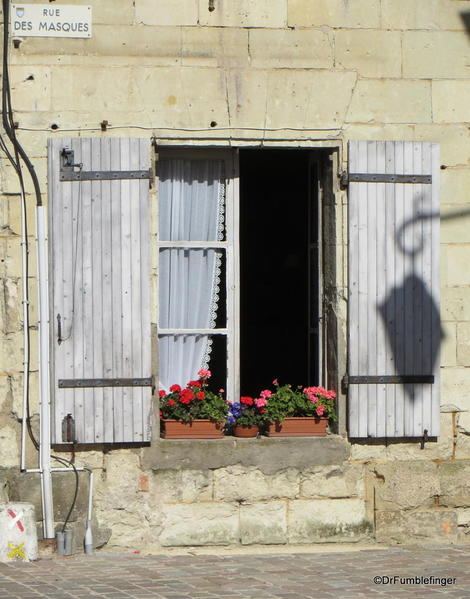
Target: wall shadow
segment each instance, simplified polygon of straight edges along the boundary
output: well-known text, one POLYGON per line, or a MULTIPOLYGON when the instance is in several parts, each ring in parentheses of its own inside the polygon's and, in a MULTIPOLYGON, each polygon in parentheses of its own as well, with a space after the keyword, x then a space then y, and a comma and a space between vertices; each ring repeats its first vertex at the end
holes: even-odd
POLYGON ((461 12, 460 15, 466 29, 470 36, 470 11, 463 11, 465 12, 461 12))
MULTIPOLYGON (((438 219, 445 221, 460 218, 470 214, 470 209, 461 210, 441 216, 438 212, 422 212, 423 196, 417 195, 414 199, 414 216, 404 221, 398 229, 395 236, 395 245, 405 258, 405 275, 403 281, 392 288, 383 302, 376 306, 385 328, 395 367, 395 374, 402 376, 430 376, 435 372, 441 343, 445 337, 441 324, 439 307, 429 288, 419 274, 421 269, 418 260, 431 240, 425 236, 423 225, 425 221, 438 219), (416 227, 420 227, 421 235, 416 234, 416 227)), ((402 384, 409 399, 414 399, 415 384, 402 384)))
MULTIPOLYGON (((436 366, 441 341, 444 337, 440 323, 440 315, 437 305, 427 287, 419 276, 413 273, 406 276, 402 284, 394 287, 390 292, 383 303, 377 307, 383 320, 395 366, 396 374, 403 376, 411 375, 420 376, 432 375, 436 366)), ((414 399, 414 384, 403 384, 403 388, 410 399, 414 399)))

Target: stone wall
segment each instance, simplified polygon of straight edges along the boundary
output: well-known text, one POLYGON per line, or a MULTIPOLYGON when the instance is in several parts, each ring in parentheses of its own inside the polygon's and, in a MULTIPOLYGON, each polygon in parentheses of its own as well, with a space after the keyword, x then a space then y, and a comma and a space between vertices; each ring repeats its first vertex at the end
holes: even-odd
MULTIPOLYGON (((114 550, 157 551, 174 546, 271 545, 341 542, 377 541, 385 543, 470 543, 470 460, 456 459, 452 447, 443 443, 413 444, 390 444, 385 453, 379 445, 375 454, 368 445, 350 445, 341 437, 332 435, 325 439, 244 439, 226 438, 222 440, 157 441, 149 448, 80 453, 76 457, 77 465, 86 464, 93 469, 95 476, 94 514, 93 522, 95 545, 114 550)), ((0 499, 15 501, 27 499, 35 504, 37 514, 41 513, 38 475, 22 474, 11 468, 0 470, 0 499)), ((55 512, 58 523, 62 523, 73 499, 73 474, 55 474, 54 479, 55 512)), ((71 518, 77 551, 81 545, 87 502, 87 476, 81 473, 78 502, 71 518)), ((443 425, 452 428, 453 414, 445 414, 443 425)))
MULTIPOLYGON (((468 101, 470 82, 468 74, 469 38, 460 13, 470 11, 470 0, 246 0, 214 0, 212 11, 207 0, 120 0, 89 0, 94 12, 93 36, 90 40, 24 38, 17 49, 11 48, 11 77, 18 136, 35 165, 47 204, 46 139, 55 136, 156 136, 161 144, 264 145, 314 147, 331 144, 340 148, 338 170, 347 167, 347 139, 430 140, 441 144, 441 195, 442 199, 441 264, 442 325, 445 333, 442 349, 442 433, 438 443, 366 444, 347 445, 347 451, 322 464, 304 462, 305 453, 295 452, 289 465, 276 470, 252 460, 217 462, 213 454, 227 453, 227 445, 209 447, 206 465, 192 466, 176 451, 179 462, 158 463, 164 442, 155 441, 153 448, 76 453, 76 462, 93 468, 97 473, 96 518, 103 530, 112 528, 110 546, 117 548, 195 543, 288 543, 361 538, 375 528, 378 539, 396 541, 421 538, 453 541, 465 539, 470 520, 468 494, 464 481, 470 458, 470 280, 468 265, 470 234, 470 147, 468 101), (111 124, 106 132, 100 132, 103 119, 111 124), (406 481, 423 479, 423 485, 408 485, 406 481)), ((1 493, 27 500, 37 496, 36 483, 18 482, 22 352, 20 206, 17 181, 4 156, 0 157, 0 464, 8 483, 1 493)), ((33 199, 28 181, 32 355, 31 402, 34 428, 37 424, 37 325, 33 199)), ((337 188, 337 313, 344 338, 347 270, 344 259, 347 196, 337 188)), ((58 491, 57 504, 67 506, 69 490, 58 491)), ((36 466, 34 451, 28 444, 28 466, 36 466)), ((258 452, 262 441, 253 441, 252 452, 258 452)), ((274 467, 279 456, 264 457, 274 467)), ((20 475, 30 482, 37 475, 20 475)))

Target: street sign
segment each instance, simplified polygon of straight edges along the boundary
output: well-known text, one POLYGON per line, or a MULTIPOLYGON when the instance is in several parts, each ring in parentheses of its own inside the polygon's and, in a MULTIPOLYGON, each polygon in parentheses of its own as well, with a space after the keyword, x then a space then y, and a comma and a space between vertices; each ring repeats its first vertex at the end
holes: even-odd
POLYGON ((38 4, 11 4, 11 36, 16 37, 56 37, 79 38, 90 38, 92 34, 92 11, 91 6, 38 4))

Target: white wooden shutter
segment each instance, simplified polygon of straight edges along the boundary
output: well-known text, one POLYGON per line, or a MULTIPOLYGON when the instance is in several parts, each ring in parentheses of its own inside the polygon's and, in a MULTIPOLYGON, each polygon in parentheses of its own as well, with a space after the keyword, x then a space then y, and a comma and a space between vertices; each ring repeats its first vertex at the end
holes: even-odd
POLYGON ((151 374, 150 346, 148 193, 149 185, 149 144, 147 140, 131 139, 76 139, 52 139, 49 144, 49 228, 50 274, 51 386, 53 409, 53 442, 75 441, 81 443, 143 442, 150 440, 151 374), (71 149, 73 153, 64 154, 63 149, 71 149), (78 166, 63 165, 68 161, 78 166), (79 180, 63 180, 76 176, 79 180))
POLYGON ((348 390, 349 432, 351 437, 408 437, 437 436, 439 432, 439 349, 441 334, 439 311, 439 160, 438 145, 426 142, 384 142, 350 141, 349 146, 349 291, 348 324, 349 333, 348 390), (413 179, 402 175, 417 175, 413 179), (399 175, 391 178, 385 175, 399 175))

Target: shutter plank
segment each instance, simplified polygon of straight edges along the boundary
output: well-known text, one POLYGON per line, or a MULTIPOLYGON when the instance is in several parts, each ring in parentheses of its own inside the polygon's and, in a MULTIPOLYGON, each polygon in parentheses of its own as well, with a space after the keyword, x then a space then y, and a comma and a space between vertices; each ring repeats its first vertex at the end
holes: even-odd
MULTIPOLYGON (((92 191, 93 181, 79 181, 77 187, 82 190, 79 197, 82 207, 82 249, 83 283, 81 296, 83 304, 83 316, 80 329, 82 333, 84 353, 83 358, 83 378, 93 378, 93 346, 96 326, 102 325, 96 322, 93 310, 93 269, 94 265, 92 227, 92 191)), ((82 414, 79 420, 80 433, 76 438, 81 442, 90 443, 94 441, 94 389, 84 389, 81 395, 83 399, 82 414)), ((81 153, 84 170, 92 170, 92 156, 91 139, 81 139, 81 153)), ((80 293, 80 289, 76 289, 76 293, 80 293)))
MULTIPOLYGON (((425 303, 424 290, 422 283, 413 290, 413 317, 414 359, 414 373, 418 374, 423 372, 423 311, 425 303)), ((413 206, 415 218, 419 219, 413 228, 414 236, 413 247, 418 247, 423 239, 423 220, 422 220, 424 196, 423 195, 425 185, 421 184, 417 184, 413 189, 413 206)), ((423 411, 425 400, 424 401, 423 385, 414 385, 413 420, 413 435, 417 436, 424 430, 423 425, 423 411)), ((423 169, 423 143, 414 143, 413 148, 413 172, 420 174, 424 174, 423 169)), ((413 264, 413 276, 422 281, 424 276, 423 267, 423 256, 424 249, 414 257, 413 264)), ((424 240, 426 244, 429 242, 424 240)))
POLYGON ((350 142, 350 172, 433 175, 433 184, 377 183, 350 182, 349 193, 349 294, 349 374, 365 376, 407 374, 423 375, 434 374, 435 385, 419 384, 352 384, 349 390, 349 428, 351 437, 420 437, 425 429, 433 436, 438 434, 439 404, 438 361, 432 373, 431 353, 436 352, 440 337, 438 318, 438 218, 424 218, 430 212, 438 213, 438 160, 430 164, 430 157, 436 146, 427 142, 350 142), (421 252, 412 252, 423 240, 425 244, 421 252), (428 340, 430 335, 437 340, 434 344, 428 340))
MULTIPOLYGON (((121 357, 122 361, 122 376, 126 378, 133 376, 131 368, 133 357, 132 334, 132 266, 131 253, 132 249, 131 242, 131 209, 132 195, 131 182, 124 179, 121 183, 121 240, 122 252, 121 273, 122 295, 122 315, 121 319, 122 335, 121 357)), ((123 436, 127 439, 133 439, 132 389, 122 388, 123 422, 123 436)), ((121 155, 121 170, 127 170, 130 163, 130 145, 129 140, 122 139, 120 151, 121 155)))
MULTIPOLYGON (((397 263, 395 252, 396 245, 395 234, 396 206, 396 194, 398 189, 396 185, 385 185, 385 205, 386 225, 384 229, 386 252, 386 261, 385 282, 382 294, 382 306, 384 304, 385 328, 394 321, 396 313, 396 303, 394 295, 387 299, 387 290, 392 288, 395 280, 397 263)), ((400 388, 394 385, 385 385, 386 403, 386 424, 385 437, 392 437, 396 435, 396 398, 400 388)), ((385 173, 390 174, 397 173, 395 150, 397 145, 393 142, 386 142, 385 153, 385 173)), ((386 350, 386 361, 385 374, 393 374, 395 370, 394 356, 389 344, 385 338, 383 344, 386 350)))
MULTIPOLYGON (((359 372, 359 295, 358 291, 359 277, 359 251, 349 252, 349 275, 348 279, 350 292, 348 311, 349 319, 349 366, 350 372, 359 372)), ((355 248, 359 248, 359 199, 357 198, 358 186, 350 187, 350 201, 348 207, 348 222, 349 244, 355 248)), ((357 386, 349 388, 348 399, 349 423, 350 429, 357 437, 359 433, 359 390, 357 386)), ((359 165, 357 161, 359 154, 357 141, 351 140, 349 146, 349 157, 350 169, 354 172, 360 172, 359 165)))
MULTIPOLYGON (((404 363, 404 333, 405 329, 404 318, 404 290, 398 287, 396 282, 404 281, 405 271, 405 260, 402 252, 397 249, 399 228, 400 224, 404 222, 405 216, 405 197, 404 199, 405 187, 403 184, 392 185, 394 191, 395 219, 389 232, 390 237, 393 239, 393 250, 396 263, 395 276, 389 289, 397 288, 397 292, 390 297, 395 297, 395 328, 394 341, 397 351, 393 352, 393 357, 392 372, 403 371, 404 363)), ((405 435, 405 426, 404 403, 405 394, 404 387, 400 385, 395 390, 395 436, 401 437, 405 435)), ((404 174, 404 157, 405 153, 404 142, 397 142, 396 146, 395 165, 397 174, 404 174)))
MULTIPOLYGON (((386 274, 388 270, 386 251, 386 220, 385 183, 379 183, 375 184, 376 192, 376 200, 375 219, 377 224, 376 229, 376 291, 374 303, 375 307, 375 321, 379 335, 375 336, 376 350, 376 374, 385 373, 387 368, 387 353, 388 345, 384 342, 384 324, 377 307, 383 303, 386 286, 386 274)), ((377 436, 384 437, 386 433, 386 385, 377 385, 377 404, 376 415, 377 436)), ((375 167, 377 172, 385 173, 386 167, 385 142, 376 142, 376 160, 375 167)))
MULTIPOLYGON (((59 347, 57 342, 58 330, 54 336, 54 349, 56 360, 57 372, 71 378, 75 378, 75 346, 73 338, 73 329, 76 325, 76 318, 77 314, 74 290, 77 284, 77 271, 80 267, 80 262, 77 261, 77 252, 81 245, 79 220, 77 215, 78 203, 74 195, 75 190, 71 183, 66 182, 62 187, 59 182, 56 188, 58 207, 51 212, 63 211, 63 218, 62 245, 61 250, 54 249, 61 258, 56 263, 60 267, 62 274, 61 280, 62 288, 58 287, 55 296, 58 306, 53 317, 54 325, 57 325, 56 317, 57 313, 61 313, 61 335, 64 340, 59 347)), ((58 438, 62 439, 62 420, 69 414, 74 414, 75 408, 75 394, 60 389, 61 403, 64 407, 58 432, 58 438)), ((54 154, 57 163, 61 147, 57 142, 54 154)), ((66 145, 71 148, 72 140, 64 140, 66 145)))
MULTIPOLYGON (((360 299, 365 311, 363 318, 364 326, 367 326, 367 337, 363 340, 364 346, 368 348, 367 352, 361 351, 367 358, 367 365, 364 374, 377 375, 377 321, 378 313, 376 307, 377 281, 377 198, 378 183, 369 184, 365 183, 367 196, 367 227, 364 236, 367 241, 367 252, 363 257, 363 263, 367 271, 367 279, 364 283, 364 300, 360 299)), ((368 403, 367 418, 367 430, 377 430, 377 384, 367 386, 368 403)), ((377 142, 367 142, 367 154, 366 173, 377 173, 377 142)))
MULTIPOLYGON (((113 289, 112 284, 114 254, 113 250, 112 227, 112 197, 111 190, 114 183, 106 180, 101 182, 102 250, 102 301, 103 331, 102 354, 103 374, 104 378, 114 378, 113 361, 113 322, 114 318, 113 303, 113 289)), ((103 442, 108 443, 114 440, 113 424, 114 420, 113 388, 103 388, 103 424, 102 428, 103 442)), ((112 170, 111 155, 111 144, 109 139, 101 139, 101 164, 103 170, 112 170)))
MULTIPOLYGON (((91 181, 91 227, 92 241, 91 245, 92 255, 92 315, 94 324, 93 331, 93 357, 92 378, 98 378, 104 373, 103 354, 103 339, 106 334, 104 329, 103 298, 104 283, 103 264, 103 245, 102 241, 103 231, 103 190, 104 186, 102 181, 91 181)), ((87 442, 103 442, 104 414, 104 397, 103 388, 92 389, 94 413, 94 417, 90 414, 90 431, 87 435, 87 442)), ((94 137, 91 141, 91 170, 103 170, 102 159, 103 155, 102 140, 94 137)))
MULTIPOLYGON (((112 209, 112 283, 113 305, 112 340, 113 370, 113 377, 117 377, 122 371, 122 286, 122 254, 121 231, 121 204, 123 200, 121 193, 121 181, 113 181, 111 187, 112 209)), ((114 441, 119 442, 124 439, 123 424, 123 401, 121 388, 113 388, 114 424, 113 429, 114 441)), ((111 153, 111 170, 123 170, 125 166, 121 166, 120 138, 110 139, 111 153)))
MULTIPOLYGON (((413 321, 413 290, 410 284, 406 284, 404 290, 404 327, 401 336, 401 343, 403 347, 403 362, 401 368, 401 373, 408 369, 411 373, 415 373, 415 362, 414 347, 415 343, 406 342, 405 336, 411 335, 413 340, 413 321)), ((412 386, 407 386, 408 396, 405 400, 404 405, 404 414, 405 436, 413 436, 413 420, 416 389, 412 386)), ((404 221, 408 222, 413 219, 414 202, 414 198, 416 191, 415 185, 404 185, 404 221)), ((404 174, 413 174, 414 168, 414 154, 412 142, 405 142, 404 147, 404 174)), ((415 227, 409 226, 405 232, 406 242, 406 249, 414 247, 414 231, 415 227)), ((408 283, 407 277, 414 275, 414 268, 410 264, 411 260, 405 253, 405 268, 404 281, 408 283)))
MULTIPOLYGON (((142 376, 142 340, 141 328, 142 324, 140 299, 141 295, 141 250, 140 227, 140 205, 142 200, 140 196, 140 181, 130 182, 131 190, 129 206, 130 210, 130 255, 132 266, 131 273, 131 323, 132 369, 134 376, 142 376)), ((129 390, 132 397, 132 418, 133 438, 136 442, 142 440, 142 388, 133 388, 129 390)), ((130 170, 138 170, 140 166, 140 143, 138 139, 131 139, 130 144, 130 170)))
MULTIPOLYGON (((369 189, 367 184, 362 183, 359 192, 364 199, 363 206, 359 205, 359 245, 358 249, 359 257, 358 301, 359 313, 358 348, 358 352, 359 374, 366 374, 368 371, 369 361, 367 352, 361 350, 367 342, 369 325, 367 300, 368 294, 368 278, 369 270, 368 266, 369 254, 369 242, 367 234, 368 228, 369 189)), ((369 386, 363 390, 362 396, 359 396, 359 432, 360 436, 366 436, 368 429, 369 399, 369 386)), ((360 172, 367 172, 368 159, 367 148, 359 154, 359 168, 360 172)))
MULTIPOLYGON (((142 315, 146 315, 146 319, 141 318, 141 338, 142 364, 141 371, 143 377, 151 372, 151 355, 150 312, 150 293, 145 291, 146 289, 150 290, 150 255, 149 202, 148 181, 139 181, 139 215, 141 246, 141 285, 142 289, 141 296, 141 311, 142 315)), ((142 399, 141 411, 142 425, 142 441, 150 441, 151 413, 151 391, 148 389, 141 389, 142 399)), ((140 161, 139 168, 143 169, 147 167, 149 163, 149 149, 146 140, 140 140, 139 151, 140 161)))
MULTIPOLYGON (((84 367, 84 352, 85 350, 83 342, 84 338, 83 332, 84 328, 83 273, 84 269, 83 262, 84 210, 83 202, 80 201, 80 192, 83 192, 79 185, 73 185, 72 190, 75 218, 75 225, 77 228, 77 242, 74 251, 76 259, 76 265, 73 289, 74 314, 70 340, 73 345, 73 349, 74 359, 72 368, 73 372, 73 378, 85 378, 84 367)), ((84 389, 76 389, 73 393, 73 407, 72 414, 75 420, 75 433, 76 439, 80 441, 84 436, 84 413, 83 409, 84 389)), ((71 144, 76 156, 82 156, 82 139, 74 139, 71 144)), ((64 262, 64 269, 68 267, 64 262)))

